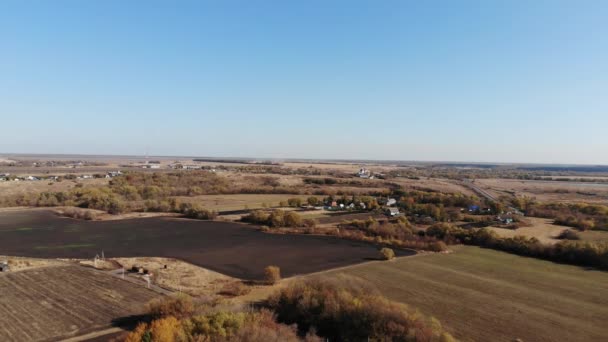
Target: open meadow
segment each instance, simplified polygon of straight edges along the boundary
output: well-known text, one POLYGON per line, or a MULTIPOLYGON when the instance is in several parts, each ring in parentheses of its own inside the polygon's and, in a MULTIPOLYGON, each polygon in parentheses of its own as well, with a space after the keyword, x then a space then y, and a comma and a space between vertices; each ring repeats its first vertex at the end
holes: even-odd
POLYGON ((374 284, 389 298, 405 303, 427 315, 433 315, 456 337, 464 341, 512 341, 517 338, 527 341, 605 341, 608 336, 608 326, 604 323, 608 313, 608 273, 534 259, 476 247, 457 246, 454 253, 444 254, 419 255, 411 258, 401 258, 391 262, 379 262, 356 266, 337 271, 360 277, 374 284))
POLYGON ((574 202, 595 203, 608 203, 608 183, 576 182, 545 181, 537 180, 492 179, 477 179, 474 184, 498 198, 503 195, 510 196, 523 196, 532 197, 543 202, 561 202, 570 203, 574 202))

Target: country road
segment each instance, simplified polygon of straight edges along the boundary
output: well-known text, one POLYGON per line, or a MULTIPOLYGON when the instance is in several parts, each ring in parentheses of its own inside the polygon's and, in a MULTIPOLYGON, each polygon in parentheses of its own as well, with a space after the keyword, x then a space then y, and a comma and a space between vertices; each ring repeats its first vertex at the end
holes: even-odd
POLYGON ((468 180, 464 180, 461 184, 467 187, 468 187, 476 193, 492 201, 497 201, 497 199, 492 195, 491 194, 475 185, 472 181, 468 180))

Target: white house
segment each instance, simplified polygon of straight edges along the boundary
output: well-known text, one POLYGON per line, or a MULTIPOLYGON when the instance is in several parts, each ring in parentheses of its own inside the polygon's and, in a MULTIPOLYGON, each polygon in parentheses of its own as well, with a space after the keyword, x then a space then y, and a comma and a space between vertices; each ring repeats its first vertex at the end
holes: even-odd
POLYGON ((362 167, 359 171, 357 175, 361 178, 370 178, 371 174, 372 173, 368 170, 362 167))
POLYGON ((387 215, 392 216, 390 217, 398 216, 400 213, 398 208, 387 208, 387 212, 386 210, 387 215))

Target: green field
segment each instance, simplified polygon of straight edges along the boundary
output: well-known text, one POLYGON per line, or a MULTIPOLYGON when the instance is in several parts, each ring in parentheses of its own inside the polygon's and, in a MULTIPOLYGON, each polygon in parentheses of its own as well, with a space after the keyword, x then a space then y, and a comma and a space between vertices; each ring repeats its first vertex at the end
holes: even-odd
POLYGON ((608 341, 608 272, 588 270, 578 267, 558 264, 475 247, 456 246, 454 254, 419 255, 386 262, 364 264, 335 272, 351 274, 368 280, 373 283, 389 298, 405 303, 427 315, 435 316, 456 337, 465 341, 511 341, 517 337, 525 341, 608 341))

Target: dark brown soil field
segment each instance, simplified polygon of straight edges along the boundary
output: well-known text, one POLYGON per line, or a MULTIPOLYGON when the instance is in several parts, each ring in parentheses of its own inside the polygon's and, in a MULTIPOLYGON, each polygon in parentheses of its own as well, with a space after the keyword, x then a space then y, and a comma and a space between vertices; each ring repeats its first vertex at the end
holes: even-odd
MULTIPOLYGON (((153 256, 178 258, 212 270, 242 279, 262 279, 265 266, 276 265, 280 267, 283 277, 309 273, 358 263, 378 257, 378 248, 370 244, 323 236, 268 234, 257 231, 254 227, 234 223, 165 218, 151 218, 111 221, 83 221, 59 217, 49 211, 29 210, 0 213, 0 249, 3 255, 24 256, 46 258, 92 258, 103 251, 106 257, 122 257, 153 256)), ((413 251, 396 251, 398 255, 414 255, 413 251)))
POLYGON ((150 290, 113 277, 102 272, 74 265, 42 268, 0 274, 0 321, 2 325, 0 332, 0 341, 55 341, 69 337, 76 336, 111 327, 116 321, 131 315, 141 314, 145 309, 145 304, 160 295, 150 290))

